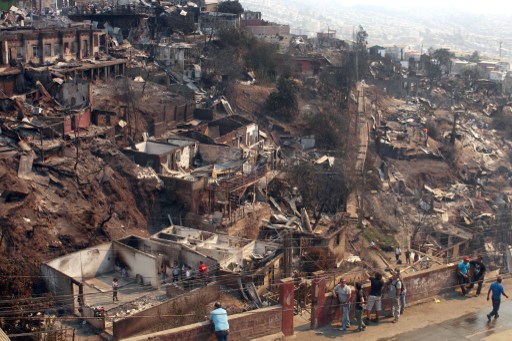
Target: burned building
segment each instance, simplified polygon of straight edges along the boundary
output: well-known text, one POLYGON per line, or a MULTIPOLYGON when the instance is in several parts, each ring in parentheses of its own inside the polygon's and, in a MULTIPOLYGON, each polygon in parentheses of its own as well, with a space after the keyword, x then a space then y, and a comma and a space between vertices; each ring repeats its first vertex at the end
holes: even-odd
MULTIPOLYGON (((49 290, 55 294, 59 303, 66 309, 78 316, 85 317, 89 323, 100 330, 113 328, 114 337, 118 338, 120 332, 118 326, 130 321, 130 316, 142 313, 150 314, 156 309, 167 308, 167 304, 172 303, 172 295, 168 296, 167 284, 165 280, 175 264, 185 265, 197 270, 200 260, 209 266, 211 276, 215 277, 219 266, 216 260, 179 243, 161 243, 157 241, 135 236, 127 236, 122 239, 102 244, 62 256, 42 264, 41 269, 49 290), (112 296, 112 278, 118 278, 120 302, 114 303, 112 296), (138 306, 138 309, 125 309, 134 306, 138 306)), ((191 283, 187 290, 195 289, 195 284, 191 283)), ((140 331, 148 326, 138 326, 140 331)))
POLYGON ((184 245, 202 254, 218 261, 223 283, 237 287, 237 277, 243 277, 245 281, 253 282, 260 292, 269 288, 280 278, 282 258, 281 248, 279 244, 264 241, 244 239, 223 234, 218 234, 181 226, 171 226, 164 229, 151 237, 151 239, 163 243, 184 245))
POLYGON ((225 29, 235 29, 240 27, 240 21, 239 16, 235 14, 215 12, 202 12, 199 17, 199 27, 201 31, 205 34, 217 34, 220 30, 225 29))
POLYGON ((289 48, 291 40, 290 27, 289 25, 284 25, 265 21, 261 19, 261 12, 259 16, 254 14, 254 12, 249 12, 245 17, 244 15, 240 21, 241 26, 245 31, 249 32, 257 38, 266 42, 277 45, 280 52, 287 52, 289 48))
POLYGON ((75 27, 56 29, 10 29, 0 31, 0 41, 3 47, 0 51, 0 63, 3 65, 9 65, 17 62, 38 64, 52 64, 58 61, 62 61, 81 60, 87 58, 92 58, 100 52, 100 49, 104 49, 106 45, 106 33, 101 30, 83 27, 75 27))
POLYGON ((136 163, 145 167, 152 167, 157 173, 169 172, 172 170, 187 170, 191 167, 197 151, 197 144, 192 140, 174 138, 170 138, 165 141, 155 142, 157 141, 146 141, 135 145, 136 149, 128 148, 123 151, 127 156, 133 159, 136 163))
POLYGON ((255 123, 239 115, 232 115, 210 122, 202 128, 202 132, 214 140, 218 144, 222 144, 234 147, 243 148, 243 147, 250 148, 256 147, 260 141, 258 125, 255 123))

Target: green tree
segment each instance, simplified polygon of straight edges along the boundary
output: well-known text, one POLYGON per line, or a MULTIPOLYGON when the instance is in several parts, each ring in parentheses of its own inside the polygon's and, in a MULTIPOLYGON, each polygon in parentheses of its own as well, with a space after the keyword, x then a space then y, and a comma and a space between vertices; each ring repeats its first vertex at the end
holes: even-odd
POLYGON ((421 56, 421 61, 422 67, 425 72, 425 75, 429 82, 429 92, 432 90, 434 83, 438 81, 442 76, 442 72, 440 64, 438 60, 432 57, 432 54, 427 55, 426 53, 421 56))
POLYGON ((247 52, 245 58, 246 66, 256 72, 257 77, 262 78, 266 78, 274 82, 276 77, 277 55, 277 47, 273 44, 259 40, 254 37, 248 42, 247 52))
POLYGON ((235 1, 224 1, 219 3, 218 6, 218 11, 222 13, 229 13, 239 15, 243 13, 244 9, 242 5, 240 4, 238 0, 233 0, 235 1))
POLYGON ((470 57, 469 55, 468 61, 477 63, 478 62, 480 61, 480 56, 479 51, 477 51, 475 50, 471 55, 470 57))
POLYGON ((291 79, 287 77, 283 76, 278 80, 277 87, 277 91, 271 93, 267 100, 267 107, 270 113, 274 116, 285 121, 291 121, 292 119, 298 111, 297 88, 295 82, 291 79))
POLYGON ((451 69, 451 59, 454 58, 454 53, 452 52, 448 49, 444 48, 442 48, 435 50, 432 54, 432 59, 436 60, 441 69, 444 69, 446 73, 449 73, 451 69))
POLYGON ((309 121, 309 128, 306 133, 315 136, 315 147, 321 149, 342 151, 345 144, 345 139, 348 135, 349 121, 348 116, 339 111, 334 106, 327 112, 320 112, 312 116, 309 121))
POLYGON ((464 67, 462 71, 462 76, 466 81, 470 81, 470 82, 479 78, 480 77, 480 73, 478 67, 475 65, 468 65, 464 67))
POLYGON ((356 43, 357 63, 356 67, 357 69, 356 80, 358 80, 365 76, 367 73, 369 65, 369 56, 367 48, 367 41, 368 35, 362 26, 358 26, 360 27, 356 33, 356 43))
POLYGON ((257 79, 266 79, 274 82, 276 77, 276 70, 280 59, 285 62, 284 56, 279 56, 275 45, 258 39, 251 34, 243 31, 231 28, 219 29, 219 40, 217 43, 222 50, 227 50, 229 55, 223 55, 218 61, 222 63, 225 68, 230 68, 239 61, 231 60, 235 58, 243 61, 245 67, 251 70, 255 71, 257 79))

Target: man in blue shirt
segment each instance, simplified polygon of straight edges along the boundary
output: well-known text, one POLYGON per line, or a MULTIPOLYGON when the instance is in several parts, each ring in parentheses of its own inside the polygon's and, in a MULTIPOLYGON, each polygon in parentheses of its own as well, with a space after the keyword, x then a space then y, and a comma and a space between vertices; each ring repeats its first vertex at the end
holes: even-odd
POLYGON ((509 298, 504 291, 503 285, 501 284, 502 280, 502 276, 498 276, 496 282, 492 283, 489 289, 487 296, 487 301, 489 301, 489 297, 492 290, 492 303, 493 309, 491 313, 487 314, 488 321, 490 321, 492 316, 496 318, 500 317, 499 316, 498 312, 500 307, 501 299, 501 295, 506 296, 504 297, 509 298))
POLYGON ((469 264, 470 259, 468 256, 464 256, 463 261, 458 264, 457 269, 457 277, 458 283, 460 286, 462 293, 463 297, 467 295, 466 287, 469 282, 469 276, 468 272, 470 268, 470 262, 469 264))
POLYGON ((209 319, 213 322, 215 329, 215 333, 218 341, 228 341, 229 328, 227 311, 221 307, 221 304, 217 301, 214 306, 216 308, 212 311, 209 319))

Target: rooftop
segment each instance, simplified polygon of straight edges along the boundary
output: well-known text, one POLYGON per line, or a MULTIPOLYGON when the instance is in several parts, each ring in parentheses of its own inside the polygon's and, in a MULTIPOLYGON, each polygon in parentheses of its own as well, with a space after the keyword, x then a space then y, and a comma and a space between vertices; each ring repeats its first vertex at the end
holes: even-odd
POLYGON ((241 127, 249 125, 253 122, 241 116, 237 115, 231 115, 233 116, 228 116, 208 123, 209 132, 208 136, 213 138, 223 136, 241 127), (216 132, 218 127, 218 133, 216 132))
POLYGON ((246 265, 255 261, 260 261, 268 257, 273 258, 280 247, 279 245, 274 243, 240 238, 222 234, 218 234, 187 227, 174 225, 166 228, 151 237, 152 239, 164 242, 171 242, 183 244, 200 253, 217 260, 222 269, 238 272, 243 271, 246 265))

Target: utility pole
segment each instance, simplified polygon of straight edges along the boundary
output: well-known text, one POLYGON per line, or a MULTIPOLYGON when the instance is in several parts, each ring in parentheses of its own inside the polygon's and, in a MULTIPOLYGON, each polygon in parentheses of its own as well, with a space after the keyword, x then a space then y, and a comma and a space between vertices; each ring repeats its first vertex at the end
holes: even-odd
POLYGON ((291 231, 285 231, 284 240, 284 278, 286 278, 291 277, 292 261, 292 246, 291 235, 291 231))
POLYGON ((361 176, 361 186, 359 198, 358 197, 359 201, 358 222, 358 227, 362 229, 363 228, 364 228, 363 222, 364 214, 364 198, 365 184, 365 180, 364 165, 363 168, 361 176))
POLYGON ((359 80, 358 69, 358 57, 359 53, 358 48, 355 52, 355 69, 356 81, 356 85, 358 81, 359 80))

